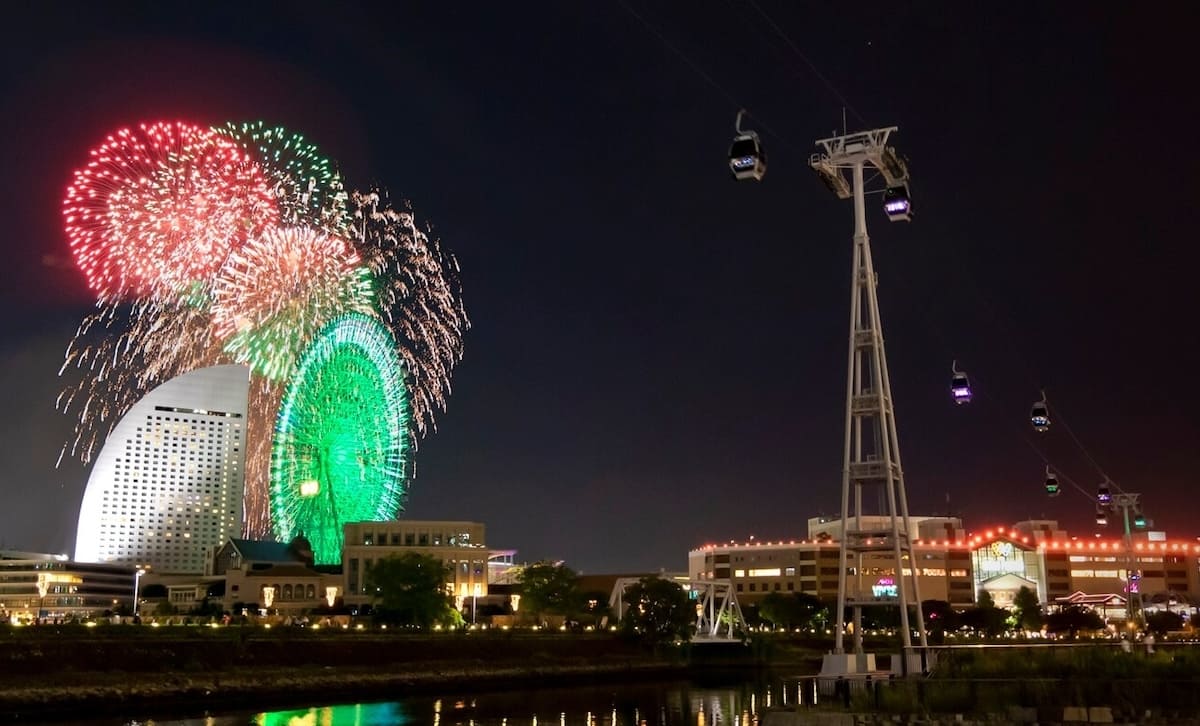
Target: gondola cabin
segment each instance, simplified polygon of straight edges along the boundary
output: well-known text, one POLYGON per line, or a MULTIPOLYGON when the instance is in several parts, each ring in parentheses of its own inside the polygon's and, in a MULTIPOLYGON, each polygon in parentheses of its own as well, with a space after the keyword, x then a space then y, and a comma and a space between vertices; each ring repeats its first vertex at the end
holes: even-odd
POLYGON ((757 134, 753 132, 739 134, 735 137, 729 149, 729 165, 733 178, 737 180, 750 180, 761 181, 765 174, 767 166, 767 159, 757 134))
POLYGON ((1097 505, 1096 514, 1096 524, 1100 526, 1106 526, 1108 522, 1107 519, 1107 514, 1105 510, 1101 507, 1097 505))
POLYGON ((1104 506, 1111 504, 1112 500, 1112 496, 1109 488, 1106 484, 1102 484, 1098 488, 1097 501, 1099 505, 1104 506))
POLYGON ((884 192, 884 209, 890 221, 911 221, 912 208, 908 187, 906 184, 889 188, 884 192))
POLYGON ((1045 489, 1048 496, 1053 497, 1058 496, 1060 492, 1060 485, 1056 476, 1053 472, 1048 472, 1045 482, 1045 489))
POLYGON ((1033 427, 1036 431, 1041 432, 1047 431, 1050 425, 1050 418, 1047 405, 1044 401, 1039 401, 1033 404, 1030 414, 1030 420, 1033 427))
POLYGON ((970 403, 972 399, 972 393, 969 380, 967 374, 962 372, 955 372, 952 377, 951 386, 952 397, 955 403, 960 405, 970 403))

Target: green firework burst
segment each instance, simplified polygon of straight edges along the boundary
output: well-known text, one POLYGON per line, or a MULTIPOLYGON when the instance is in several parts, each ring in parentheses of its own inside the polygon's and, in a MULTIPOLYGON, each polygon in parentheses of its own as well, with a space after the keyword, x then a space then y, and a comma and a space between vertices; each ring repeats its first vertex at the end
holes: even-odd
POLYGON ((311 542, 317 564, 339 564, 343 542, 343 527, 347 522, 392 520, 401 507, 406 484, 405 473, 409 442, 408 424, 409 406, 404 375, 392 336, 379 320, 360 314, 348 314, 329 323, 303 353, 283 399, 275 428, 271 467, 272 520, 277 537, 284 542, 302 534, 311 542))
POLYGON ((213 130, 235 142, 251 154, 274 184, 274 191, 284 223, 295 225, 311 225, 335 234, 344 231, 349 221, 346 205, 347 198, 341 179, 328 158, 320 154, 317 146, 306 140, 304 136, 280 127, 271 127, 259 121, 239 124, 230 122, 213 130))

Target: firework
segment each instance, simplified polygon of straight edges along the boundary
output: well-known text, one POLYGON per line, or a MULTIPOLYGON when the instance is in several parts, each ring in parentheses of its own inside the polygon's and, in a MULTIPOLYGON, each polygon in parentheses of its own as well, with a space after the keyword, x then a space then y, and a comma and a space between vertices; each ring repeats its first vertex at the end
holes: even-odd
POLYGON ((76 259, 99 298, 97 311, 86 318, 68 349, 61 375, 70 379, 57 407, 77 417, 75 437, 63 449, 87 463, 118 420, 149 390, 169 379, 200 367, 236 361, 250 364, 253 371, 247 437, 245 532, 250 537, 309 535, 325 557, 340 549, 340 521, 393 517, 404 493, 408 448, 434 428, 434 415, 446 408, 452 371, 462 356, 462 338, 469 325, 462 303, 456 263, 416 222, 410 208, 393 208, 379 192, 346 196, 331 164, 300 136, 258 124, 205 129, 177 122, 120 130, 94 151, 89 166, 76 172, 64 203, 65 226, 76 259))
POLYGON ((206 280, 222 264, 229 251, 247 237, 276 222, 277 215, 268 183, 254 162, 234 144, 201 127, 176 122, 121 129, 92 151, 90 164, 76 171, 63 204, 65 229, 78 265, 87 277, 89 286, 103 299, 151 294, 159 298, 177 295, 206 280))
POLYGON ((317 564, 340 563, 344 523, 394 519, 404 496, 406 455, 409 447, 408 408, 403 372, 391 334, 377 319, 353 313, 329 323, 305 351, 289 384, 277 418, 271 461, 272 517, 278 539, 285 542, 300 534, 310 539, 317 564))
POLYGON ((260 122, 239 124, 230 123, 213 130, 232 141, 254 158, 272 182, 272 190, 285 225, 308 226, 339 234, 347 226, 346 195, 341 180, 329 159, 320 154, 317 146, 307 141, 302 135, 293 133, 281 127, 272 127, 260 122))
POLYGON ((445 411, 451 388, 451 375, 463 352, 463 335, 470 325, 462 301, 457 260, 442 251, 439 242, 417 227, 412 210, 391 208, 379 192, 355 193, 350 196, 354 223, 351 234, 376 279, 377 310, 396 338, 405 367, 410 377, 410 394, 413 400, 412 420, 416 435, 422 436, 434 428, 434 412, 445 411))
POLYGON ((237 362, 250 364, 254 371, 271 379, 280 380, 290 372, 301 349, 324 324, 334 317, 349 312, 371 313, 372 299, 371 275, 351 246, 345 241, 312 228, 271 228, 232 254, 218 275, 213 288, 213 325, 218 338, 226 341, 225 349, 237 362))
POLYGON ((64 451, 86 463, 91 461, 97 445, 102 442, 122 415, 146 393, 161 383, 187 371, 217 363, 220 351, 212 337, 210 317, 204 309, 190 304, 186 300, 169 304, 143 300, 129 304, 100 303, 96 311, 84 319, 69 346, 59 375, 74 379, 58 398, 58 410, 77 414, 75 437, 64 446, 64 451))

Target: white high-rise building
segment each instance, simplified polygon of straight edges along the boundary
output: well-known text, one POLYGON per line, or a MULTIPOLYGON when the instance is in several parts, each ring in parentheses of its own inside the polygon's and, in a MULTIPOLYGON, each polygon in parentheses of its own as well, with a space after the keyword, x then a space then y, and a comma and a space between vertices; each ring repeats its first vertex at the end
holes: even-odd
POLYGON ((190 372, 159 385, 130 409, 113 430, 96 459, 85 492, 78 521, 75 561, 123 563, 164 573, 203 573, 207 554, 242 532, 249 368, 238 365, 220 365, 190 372))

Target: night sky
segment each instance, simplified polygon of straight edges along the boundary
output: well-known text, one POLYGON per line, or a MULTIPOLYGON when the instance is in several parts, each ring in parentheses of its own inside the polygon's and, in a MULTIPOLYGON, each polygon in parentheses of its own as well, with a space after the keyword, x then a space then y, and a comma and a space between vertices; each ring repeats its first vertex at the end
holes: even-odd
POLYGON ((1134 13, 1081 3, 926 3, 658 2, 601 0, 591 3, 270 4, 32 3, 6 16, 0 52, 1 245, 0 368, 5 413, 0 424, 0 543, 9 548, 70 552, 87 471, 78 464, 53 465, 72 422, 54 410, 62 352, 92 302, 60 228, 60 202, 71 172, 106 134, 122 125, 173 118, 205 123, 260 119, 304 133, 338 162, 350 188, 379 184, 410 202, 459 260, 471 331, 438 432, 421 442, 406 518, 483 520, 491 547, 519 549, 519 559, 553 558, 590 573, 685 568, 687 550, 713 540, 801 538, 807 517, 835 513, 840 498, 852 209, 828 193, 806 165, 814 140, 841 128, 843 99, 850 128, 899 125, 895 143, 910 158, 915 222, 890 225, 873 197, 868 210, 911 511, 962 516, 972 529, 1045 516, 1086 537, 1094 532, 1092 503, 1069 487, 1055 500, 1043 494, 1041 450, 1065 474, 1092 490, 1101 478, 1088 454, 1125 490, 1143 492, 1147 516, 1176 536, 1200 536, 1196 292, 1200 159, 1196 144, 1194 24, 1180 3, 1134 13), (730 181, 725 156, 739 104, 751 110, 770 155, 763 184, 730 181), (1032 433, 1026 415, 1041 386, 1087 453, 1058 425, 1045 435, 1032 433), (976 403, 955 408, 947 388, 954 358, 976 382, 976 403))

